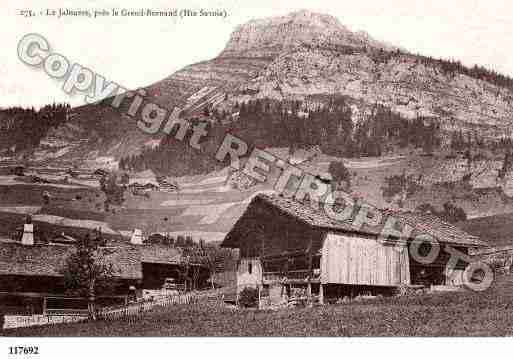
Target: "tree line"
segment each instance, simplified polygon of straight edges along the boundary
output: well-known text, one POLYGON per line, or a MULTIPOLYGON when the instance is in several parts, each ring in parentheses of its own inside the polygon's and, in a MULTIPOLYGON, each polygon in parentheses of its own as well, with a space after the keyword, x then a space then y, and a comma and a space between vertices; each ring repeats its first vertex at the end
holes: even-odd
POLYGON ((38 111, 33 108, 12 107, 0 110, 0 142, 2 145, 2 149, 8 149, 13 148, 15 152, 30 150, 39 145, 40 141, 47 133, 50 128, 56 128, 67 121, 71 108, 69 104, 54 104, 43 106, 38 111))
POLYGON ((317 50, 325 50, 332 51, 339 55, 351 55, 361 53, 368 55, 376 64, 385 64, 393 59, 403 57, 412 57, 418 65, 419 64, 438 69, 446 75, 454 76, 457 74, 465 75, 478 80, 485 81, 499 87, 513 89, 513 78, 509 76, 502 74, 497 71, 476 64, 472 66, 467 66, 463 64, 458 60, 438 58, 417 54, 408 53, 400 49, 390 50, 378 49, 370 47, 361 47, 337 45, 330 44, 329 42, 323 42, 313 45, 302 44, 303 48, 317 50))
MULTIPOLYGON (((157 147, 144 149, 140 154, 122 158, 120 162, 120 169, 137 171, 151 169, 158 173, 170 175, 198 174, 215 170, 223 167, 212 157, 228 132, 247 142, 251 146, 256 146, 260 148, 277 147, 288 147, 292 153, 296 149, 317 146, 326 154, 344 157, 379 156, 394 146, 404 147, 411 146, 421 148, 429 152, 440 145, 440 130, 438 122, 432 119, 419 117, 413 120, 405 118, 385 106, 376 104, 355 121, 348 99, 339 95, 329 99, 326 104, 313 106, 301 101, 278 101, 270 99, 259 99, 234 105, 233 113, 214 111, 210 112, 209 135, 204 139, 200 150, 193 149, 188 144, 187 138, 182 141, 175 140, 174 132, 163 138, 157 147), (238 115, 236 120, 227 119, 233 114, 238 115)), ((192 119, 193 124, 202 120, 192 119)))
POLYGON ((470 67, 463 64, 459 60, 455 60, 439 58, 417 54, 409 54, 399 49, 392 51, 366 49, 365 51, 375 63, 386 63, 395 58, 412 56, 417 64, 421 64, 428 67, 432 67, 440 70, 443 74, 453 76, 457 74, 465 75, 478 80, 485 81, 496 86, 509 89, 513 89, 513 78, 482 66, 476 64, 470 67))

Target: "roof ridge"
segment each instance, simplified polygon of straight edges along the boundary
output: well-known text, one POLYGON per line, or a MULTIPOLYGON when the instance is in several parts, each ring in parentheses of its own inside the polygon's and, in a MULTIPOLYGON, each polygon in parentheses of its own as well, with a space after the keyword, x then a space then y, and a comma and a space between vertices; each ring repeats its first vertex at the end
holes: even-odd
MULTIPOLYGON (((365 234, 380 235, 383 222, 373 228, 369 226, 357 228, 352 223, 355 217, 353 212, 347 221, 338 221, 330 217, 323 211, 301 202, 292 196, 289 197, 275 194, 260 193, 254 197, 253 201, 258 198, 284 211, 307 224, 315 227, 335 230, 356 232, 365 234)), ((486 246, 485 242, 481 241, 479 237, 468 233, 462 229, 449 222, 445 221, 433 214, 425 213, 418 211, 395 211, 388 209, 384 209, 373 206, 385 218, 393 216, 411 226, 415 229, 430 235, 434 238, 443 243, 453 243, 463 245, 471 245, 486 246)))

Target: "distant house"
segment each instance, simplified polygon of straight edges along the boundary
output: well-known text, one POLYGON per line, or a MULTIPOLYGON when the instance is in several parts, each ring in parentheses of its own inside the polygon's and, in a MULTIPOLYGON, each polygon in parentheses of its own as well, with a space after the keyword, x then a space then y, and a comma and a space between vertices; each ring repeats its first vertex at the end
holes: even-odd
POLYGON ((156 176, 154 172, 150 170, 144 170, 146 171, 139 172, 132 175, 129 180, 129 187, 135 190, 159 190, 159 183, 156 176))
POLYGON ((195 258, 189 255, 184 248, 176 247, 169 242, 167 237, 157 232, 144 239, 140 230, 136 229, 131 233, 130 246, 137 248, 140 254, 139 260, 140 260, 142 272, 142 280, 137 287, 144 290, 160 290, 167 279, 172 278, 177 284, 183 284, 185 280, 192 280, 192 271, 198 276, 195 279, 197 285, 201 287, 205 284, 208 277, 208 269, 200 263, 195 262, 195 258), (194 272, 191 268, 194 267, 194 272))
MULTIPOLYGON (((433 216, 410 213, 393 213, 399 220, 413 227, 410 238, 400 241, 382 238, 380 226, 372 227, 365 225, 358 229, 347 222, 334 221, 321 211, 288 198, 260 194, 253 199, 244 213, 224 239, 222 247, 239 248, 240 258, 237 273, 237 286, 238 292, 247 286, 260 288, 262 296, 272 302, 280 301, 289 296, 316 296, 320 301, 361 294, 387 294, 399 286, 416 284, 420 285, 455 284, 446 282, 445 267, 450 255, 442 251, 432 264, 421 264, 412 259, 407 249, 415 235, 422 233, 429 234, 442 244, 448 244, 466 254, 470 248, 479 248, 486 245, 478 239, 433 216)), ((466 264, 458 263, 456 269, 461 278, 466 264)))
POLYGON ((175 182, 165 178, 160 178, 159 181, 160 190, 162 191, 169 192, 179 192, 179 187, 178 183, 175 182))
POLYGON ((105 177, 109 175, 109 172, 106 170, 99 168, 100 169, 96 169, 93 173, 94 176, 99 177, 105 177))
POLYGON ((177 248, 167 245, 154 244, 150 245, 145 245, 141 246, 141 261, 143 276, 142 288, 147 289, 160 289, 162 286, 166 278, 173 278, 178 281, 182 281, 180 268, 183 262, 182 252, 177 248))

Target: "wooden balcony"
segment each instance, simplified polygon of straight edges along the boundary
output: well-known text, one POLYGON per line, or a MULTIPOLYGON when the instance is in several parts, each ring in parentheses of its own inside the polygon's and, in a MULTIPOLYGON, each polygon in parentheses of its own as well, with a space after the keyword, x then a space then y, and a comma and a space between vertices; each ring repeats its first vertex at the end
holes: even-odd
POLYGON ((263 272, 263 283, 266 284, 279 282, 282 283, 320 283, 320 269, 314 269, 313 271, 307 270, 292 270, 285 272, 278 271, 276 272, 263 272))

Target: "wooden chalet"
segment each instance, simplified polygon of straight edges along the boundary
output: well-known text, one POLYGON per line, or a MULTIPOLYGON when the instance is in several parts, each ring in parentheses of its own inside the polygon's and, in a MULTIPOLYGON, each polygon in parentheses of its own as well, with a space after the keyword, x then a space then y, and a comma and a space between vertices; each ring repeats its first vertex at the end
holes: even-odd
POLYGON ((179 192, 179 186, 177 182, 173 181, 163 178, 164 179, 160 179, 159 182, 160 190, 166 192, 179 192))
MULTIPOLYGON (((434 216, 409 213, 383 213, 383 224, 373 227, 365 225, 360 228, 353 227, 350 221, 342 222, 331 219, 323 212, 289 198, 259 194, 253 199, 244 213, 224 239, 222 247, 239 248, 240 256, 237 272, 237 288, 238 292, 247 286, 259 288, 262 297, 273 303, 290 296, 311 298, 315 296, 322 302, 347 296, 351 297, 360 294, 386 294, 403 285, 431 285, 462 284, 447 281, 445 273, 446 264, 450 256, 440 248, 440 254, 432 264, 417 263, 409 254, 408 248, 417 234, 429 234, 441 244, 448 244, 466 254, 470 248, 478 248, 486 245, 478 239, 434 216), (382 238, 381 232, 387 215, 393 215, 404 225, 405 223, 414 228, 409 239, 382 238)), ((465 267, 465 263, 458 263, 456 268, 460 279, 465 267)), ((457 282, 458 275, 451 279, 457 282)))
MULTIPOLYGON (((173 278, 178 283, 183 283, 184 279, 186 262, 183 249, 168 245, 162 244, 147 244, 140 246, 143 277, 142 289, 160 289, 167 278, 173 278)), ((203 286, 208 278, 208 269, 195 263, 189 263, 190 266, 197 266, 199 273, 198 284, 203 286)))
POLYGON ((140 172, 134 174, 130 177, 128 186, 133 190, 138 191, 155 190, 159 190, 159 184, 156 176, 153 171, 149 170, 144 171, 140 172))
POLYGON ((107 177, 109 174, 109 172, 108 171, 104 169, 98 168, 93 172, 93 176, 95 176, 97 178, 107 177))
MULTIPOLYGON (((61 297, 65 296, 64 278, 62 272, 67 258, 75 249, 75 245, 49 244, 35 244, 29 245, 13 241, 0 242, 0 302, 7 303, 11 306, 16 307, 29 300, 33 306, 42 310, 44 298, 48 296, 61 297)), ((108 263, 112 263, 114 272, 113 279, 113 295, 123 296, 128 294, 131 286, 139 287, 142 280, 142 267, 139 248, 132 246, 125 246, 123 247, 105 247, 101 248, 105 259, 108 263)))

